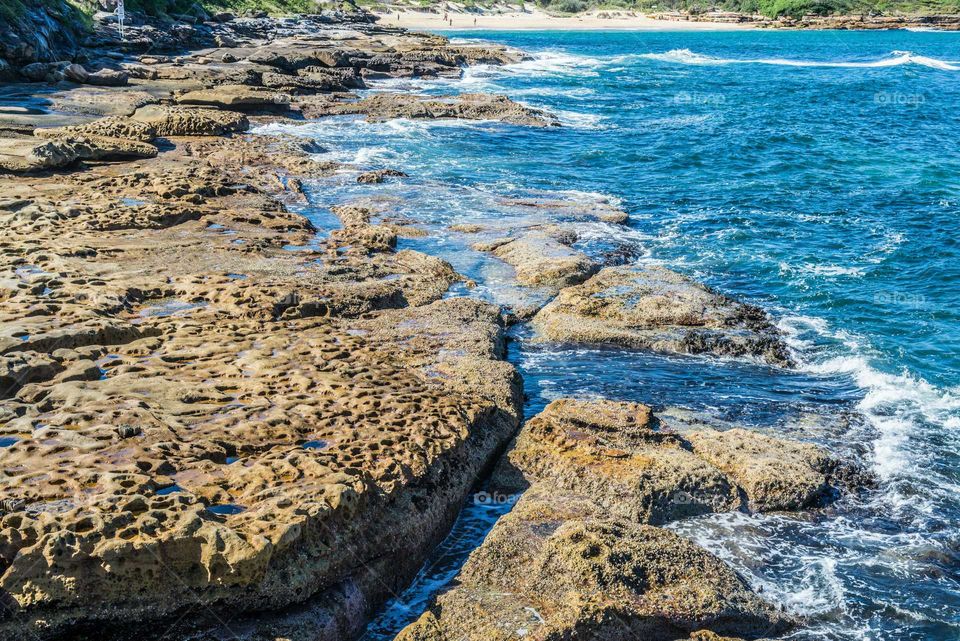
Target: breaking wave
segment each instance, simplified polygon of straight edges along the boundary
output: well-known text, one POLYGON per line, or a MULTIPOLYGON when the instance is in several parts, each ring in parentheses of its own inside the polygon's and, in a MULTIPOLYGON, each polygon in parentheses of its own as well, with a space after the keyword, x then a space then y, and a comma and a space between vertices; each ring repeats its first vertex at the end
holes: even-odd
POLYGON ((744 59, 732 59, 715 57, 694 52, 688 49, 676 49, 661 53, 639 54, 640 58, 665 62, 694 65, 758 64, 794 67, 874 68, 894 67, 906 65, 917 65, 941 70, 960 71, 960 64, 904 51, 894 51, 888 57, 867 61, 828 61, 798 60, 778 58, 744 59))

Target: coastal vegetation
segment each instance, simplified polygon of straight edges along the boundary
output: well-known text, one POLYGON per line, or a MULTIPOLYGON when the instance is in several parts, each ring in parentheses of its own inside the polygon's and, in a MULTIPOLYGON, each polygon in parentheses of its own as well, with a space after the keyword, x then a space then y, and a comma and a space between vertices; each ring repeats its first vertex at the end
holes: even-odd
MULTIPOLYGON (((458 2, 443 0, 414 0, 383 2, 379 0, 350 0, 343 2, 335 0, 126 0, 127 11, 138 11, 154 17, 175 16, 201 16, 227 11, 237 13, 264 12, 270 15, 313 13, 327 9, 366 7, 384 10, 394 10, 405 7, 475 10, 505 9, 523 10, 531 6, 555 14, 575 14, 590 10, 630 10, 650 13, 673 12, 696 14, 719 11, 750 15, 761 15, 767 18, 844 15, 947 15, 960 13, 960 0, 537 0, 507 4, 493 0, 465 0, 458 2)), ((27 10, 43 6, 87 23, 94 12, 103 8, 98 0, 0 0, 0 18, 12 20, 23 15, 27 10)))
POLYGON ((960 2, 956 0, 722 0, 714 2, 707 0, 604 0, 600 2, 589 2, 585 0, 539 0, 538 6, 566 13, 575 13, 591 9, 624 9, 651 12, 674 11, 694 13, 702 13, 719 10, 745 14, 759 14, 771 18, 785 16, 800 17, 804 15, 848 15, 855 14, 878 15, 916 15, 960 13, 960 2))
MULTIPOLYGON (((319 0, 125 0, 126 11, 137 11, 152 16, 186 16, 207 14, 228 11, 237 13, 256 12, 261 11, 273 15, 304 13, 311 13, 340 4, 335 2, 326 2, 319 0)), ((85 21, 95 12, 115 5, 112 1, 102 4, 97 0, 0 0, 0 18, 12 20, 22 17, 31 10, 44 8, 60 13, 66 12, 76 17, 82 17, 85 21)))

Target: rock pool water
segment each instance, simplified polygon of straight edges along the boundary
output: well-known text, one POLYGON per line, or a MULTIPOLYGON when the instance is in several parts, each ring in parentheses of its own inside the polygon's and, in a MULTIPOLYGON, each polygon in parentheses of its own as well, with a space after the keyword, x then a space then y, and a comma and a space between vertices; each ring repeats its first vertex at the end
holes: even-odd
MULTIPOLYGON (((437 231, 453 223, 509 224, 532 216, 508 197, 555 197, 620 203, 631 215, 629 230, 603 223, 584 223, 578 247, 597 258, 616 256, 670 266, 768 310, 788 336, 800 367, 788 373, 749 363, 531 343, 520 326, 510 356, 525 376, 528 417, 561 395, 597 396, 692 408, 722 419, 819 441, 865 460, 881 478, 880 489, 861 500, 848 499, 824 511, 803 515, 714 515, 671 526, 726 559, 767 597, 810 622, 791 639, 956 639, 960 634, 960 207, 960 33, 767 32, 701 33, 472 32, 461 36, 503 42, 533 53, 533 60, 503 68, 471 67, 462 81, 391 81, 391 88, 434 93, 497 92, 556 112, 566 126, 550 131, 491 123, 393 121, 367 124, 352 117, 269 127, 316 139, 331 159, 403 170, 412 177, 383 185, 356 185, 354 173, 307 185, 317 226, 330 227, 329 206, 359 196, 379 198, 391 211, 437 231)), ((502 509, 471 506, 413 587, 372 625, 366 639, 388 639, 441 590, 502 509)), ((435 234, 400 244, 444 257, 479 286, 454 291, 510 304, 531 294, 510 284, 511 271, 493 258, 470 250, 463 235, 435 234)))

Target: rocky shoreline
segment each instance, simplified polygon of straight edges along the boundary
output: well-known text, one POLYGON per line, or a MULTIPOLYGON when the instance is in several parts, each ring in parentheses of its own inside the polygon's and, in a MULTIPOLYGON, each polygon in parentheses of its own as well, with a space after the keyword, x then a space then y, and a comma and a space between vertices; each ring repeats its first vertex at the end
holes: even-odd
POLYGON ((615 207, 546 200, 518 202, 545 221, 506 227, 449 228, 510 268, 517 288, 531 290, 531 301, 508 308, 447 292, 473 286, 442 258, 397 246, 398 239, 430 233, 367 202, 344 201, 331 209, 340 224, 320 230, 295 210, 307 201, 303 181, 353 171, 361 183, 390 185, 405 175, 387 166, 368 172, 316 157, 317 147, 289 136, 246 133, 251 125, 338 116, 498 120, 516 127, 557 127, 554 116, 501 97, 466 94, 452 100, 385 92, 359 96, 353 92, 383 78, 459 77, 464 65, 516 63, 524 54, 499 47, 454 45, 441 37, 385 28, 364 20, 326 16, 299 22, 223 17, 214 24, 215 44, 168 54, 136 52, 105 37, 89 43, 84 62, 29 62, 17 72, 35 83, 0 86, 7 108, 0 113, 0 213, 5 233, 0 295, 0 463, 0 639, 284 639, 314 641, 356 638, 379 608, 408 584, 479 482, 522 498, 473 555, 453 588, 398 639, 602 638, 715 639, 728 634, 751 638, 778 634, 799 623, 767 603, 717 558, 659 525, 709 511, 807 510, 871 484, 865 471, 819 448, 740 429, 680 426, 640 404, 567 399, 523 423, 523 382, 505 356, 507 327, 530 317, 539 340, 613 344, 630 348, 751 359, 776 367, 791 367, 788 350, 766 314, 665 269, 647 270, 589 259, 572 246, 581 220, 624 224, 629 216, 615 207), (563 224, 549 222, 547 211, 562 212, 563 224))

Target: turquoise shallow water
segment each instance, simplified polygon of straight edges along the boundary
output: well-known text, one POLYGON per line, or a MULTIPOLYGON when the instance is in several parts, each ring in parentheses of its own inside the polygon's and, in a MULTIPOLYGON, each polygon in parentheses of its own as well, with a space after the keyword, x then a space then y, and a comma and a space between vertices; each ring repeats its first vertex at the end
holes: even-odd
MULTIPOLYGON (((471 67, 461 81, 390 81, 389 88, 433 93, 498 92, 557 113, 565 126, 545 131, 492 123, 391 121, 369 125, 351 118, 269 127, 313 138, 328 148, 327 157, 405 170, 412 178, 387 186, 357 186, 350 175, 309 185, 312 205, 307 211, 321 225, 330 225, 326 206, 355 196, 404 197, 391 203, 392 210, 436 229, 455 222, 503 223, 531 216, 506 202, 503 197, 535 195, 618 202, 632 215, 629 230, 596 223, 585 227, 578 246, 594 256, 665 264, 767 309, 784 330, 800 364, 797 372, 777 372, 759 365, 528 343, 521 327, 510 356, 524 372, 531 415, 553 398, 574 393, 689 407, 732 421, 816 441, 862 459, 881 479, 880 489, 862 500, 848 499, 822 513, 799 516, 713 516, 672 526, 725 558, 768 598, 808 620, 796 639, 960 639, 960 148, 960 34, 902 32, 576 33, 473 33, 451 35, 506 43, 533 53, 533 60, 503 68, 471 67)), ((369 639, 385 638, 422 609, 422 601, 446 583, 500 510, 475 506, 421 582, 371 628, 369 639)), ((405 241, 407 246, 443 256, 480 284, 472 294, 508 304, 518 296, 504 267, 447 234, 405 241)))

